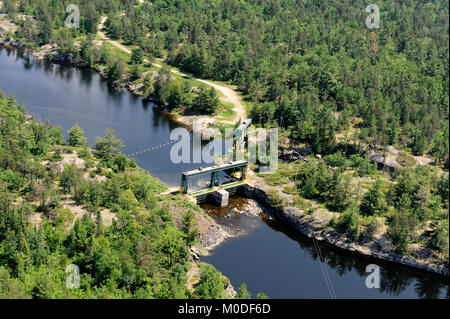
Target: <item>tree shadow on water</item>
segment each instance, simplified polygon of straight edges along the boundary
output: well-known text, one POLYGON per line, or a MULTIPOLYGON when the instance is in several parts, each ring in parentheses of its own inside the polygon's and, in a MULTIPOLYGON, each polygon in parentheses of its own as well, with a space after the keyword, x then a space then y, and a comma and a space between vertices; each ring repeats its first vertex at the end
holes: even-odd
MULTIPOLYGON (((442 276, 422 270, 399 264, 389 262, 372 257, 359 255, 359 254, 342 249, 323 242, 319 242, 320 252, 322 256, 322 260, 340 276, 348 272, 354 272, 364 280, 370 274, 365 271, 368 264, 377 264, 380 268, 380 292, 395 296, 399 296, 404 290, 413 285, 418 298, 429 299, 448 298, 448 292, 449 286, 448 279, 442 276), (446 298, 443 293, 446 287, 446 298)), ((264 219, 264 221, 269 227, 275 231, 283 233, 298 244, 302 250, 306 252, 316 261, 320 258, 314 244, 312 239, 299 233, 288 225, 278 221, 264 219)))

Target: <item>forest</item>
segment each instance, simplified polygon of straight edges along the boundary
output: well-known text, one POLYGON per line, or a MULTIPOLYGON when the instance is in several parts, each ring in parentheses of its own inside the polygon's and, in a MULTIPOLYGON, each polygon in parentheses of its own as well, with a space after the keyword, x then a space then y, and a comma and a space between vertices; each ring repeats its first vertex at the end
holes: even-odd
MULTIPOLYGON (((106 129, 105 136, 97 138, 93 149, 87 145, 82 128, 75 124, 65 141, 60 128, 48 122, 43 123, 37 122, 27 114, 24 105, 0 92, 0 298, 178 298, 226 298, 225 289, 229 281, 211 265, 200 263, 200 273, 195 290, 189 291, 187 287, 187 272, 192 266, 189 248, 198 242, 199 235, 194 214, 200 210, 197 206, 179 197, 161 196, 164 186, 118 151, 124 145, 113 131, 106 129), (72 273, 67 272, 67 265, 77 265, 80 277, 78 289, 72 289, 66 284, 72 273), (75 155, 85 162, 81 168, 73 163, 59 164, 65 155, 75 155), (177 224, 170 212, 175 209, 181 210, 181 219, 177 224), (75 209, 78 204, 86 208, 80 216, 75 209), (105 219, 113 216, 109 223, 105 219)), ((251 298, 244 283, 237 294, 237 298, 251 298)), ((258 298, 265 298, 265 294, 259 294, 258 298)))
MULTIPOLYGON (((330 226, 356 240, 385 227, 397 251, 406 254, 411 243, 428 247, 448 263, 449 133, 449 10, 447 1, 415 0, 377 1, 380 11, 380 29, 368 29, 365 24, 367 3, 361 0, 340 1, 260 0, 159 0, 132 1, 120 0, 54 0, 50 1, 4 0, 2 9, 20 26, 15 35, 38 48, 47 43, 57 43, 60 53, 77 53, 76 60, 88 66, 103 66, 109 80, 114 81, 128 75, 140 78, 145 67, 144 59, 163 59, 167 64, 200 77, 236 86, 242 94, 254 126, 279 127, 287 145, 311 148, 313 155, 304 160, 284 165, 275 174, 263 176, 267 184, 274 187, 290 183, 282 192, 295 195, 295 205, 308 210, 304 200, 314 200, 331 210, 339 212, 339 216, 331 221, 330 226), (105 30, 110 37, 133 48, 133 54, 125 60, 108 48, 98 48, 93 45, 101 16, 106 16, 105 30), (385 150, 391 146, 399 150, 404 169, 391 171, 385 167, 381 169, 364 156, 367 150, 385 150), (80 4, 81 18, 79 29, 64 29, 65 7, 70 3, 80 4), (434 164, 416 168, 411 155, 433 158, 434 164), (33 17, 18 19, 19 14, 33 17)), ((31 209, 23 205, 19 209, 7 195, 2 201, 7 218, 0 225, 0 234, 11 234, 11 241, 1 238, 2 274, 14 292, 31 295, 37 281, 49 289, 63 284, 45 276, 41 260, 29 251, 41 251, 47 268, 50 260, 59 260, 60 253, 80 264, 90 283, 83 291, 89 296, 190 296, 184 288, 188 247, 193 229, 177 230, 164 207, 155 205, 158 189, 148 188, 150 177, 130 177, 121 171, 134 169, 135 164, 112 149, 102 149, 105 139, 120 147, 120 142, 110 130, 98 142, 95 153, 102 165, 116 172, 102 185, 80 179, 76 168, 70 166, 58 177, 62 188, 56 192, 48 175, 29 158, 45 156, 54 145, 79 148, 82 154, 88 154, 78 127, 73 128, 73 140, 63 141, 61 131, 47 123, 20 127, 26 120, 13 98, 4 98, 2 112, 13 119, 3 128, 0 164, 3 194, 18 192, 35 193, 32 187, 35 180, 48 181, 43 197, 51 199, 54 193, 70 194, 78 202, 92 207, 94 221, 99 207, 113 209, 125 222, 136 205, 149 210, 151 218, 114 225, 103 231, 88 217, 78 221, 69 234, 64 234, 64 217, 57 218, 37 233, 20 218, 31 209), (147 236, 151 244, 146 248, 154 254, 154 259, 142 261, 138 251, 126 250, 147 236), (176 239, 177 247, 167 247, 169 256, 160 249, 168 237, 176 239), (118 266, 113 269, 104 269, 104 258, 113 257, 118 266), (18 254, 9 254, 9 247, 21 247, 18 254), (144 270, 135 265, 144 262, 144 270)), ((168 69, 163 69, 155 79, 147 76, 143 79, 146 94, 155 94, 170 110, 188 106, 190 113, 213 114, 219 103, 215 90, 195 90, 190 83, 170 78, 168 69)), ((222 292, 217 273, 207 267, 206 273, 215 278, 215 284, 206 283, 204 287, 217 287, 222 292)), ((48 208, 47 200, 40 199, 39 211, 54 211, 57 206, 48 208)), ((284 205, 282 198, 273 191, 272 205, 284 205)), ((63 278, 62 266, 53 266, 63 278)), ((53 288, 64 295, 67 290, 53 288)), ((201 289, 191 296, 201 296, 201 289)))
MULTIPOLYGON (((22 20, 18 34, 40 45, 86 34, 94 34, 101 15, 108 16, 106 28, 113 39, 119 39, 142 50, 150 58, 166 58, 168 63, 199 76, 238 85, 252 106, 250 114, 256 124, 285 128, 293 141, 311 144, 318 153, 333 152, 335 134, 348 129, 352 120, 358 119, 359 135, 352 138, 373 146, 397 145, 416 155, 430 153, 439 162, 448 164, 448 106, 449 102, 448 55, 448 2, 423 0, 379 1, 381 25, 379 29, 366 29, 366 3, 360 0, 344 1, 249 0, 245 1, 230 0, 204 1, 177 0, 131 1, 120 0, 98 1, 49 1, 9 0, 4 2, 3 11, 13 15, 18 13, 30 15, 38 21, 34 29, 29 19, 22 20), (70 3, 80 3, 80 28, 68 31, 62 27, 66 17, 65 6, 70 3)), ((174 100, 180 100, 183 90, 177 88, 174 100)))
POLYGON ((326 156, 322 161, 311 156, 305 160, 279 164, 279 170, 273 174, 261 174, 268 185, 273 187, 269 192, 272 206, 284 206, 287 198, 282 193, 291 195, 294 206, 304 210, 308 216, 316 211, 315 203, 319 203, 330 211, 339 213, 333 215, 328 226, 346 235, 355 242, 367 240, 382 232, 391 240, 395 251, 405 256, 411 256, 411 243, 430 249, 443 263, 448 262, 449 250, 449 228, 448 224, 449 194, 449 176, 429 167, 407 168, 389 173, 378 170, 376 165, 354 153, 349 160, 341 153, 326 156), (275 187, 281 187, 281 192, 277 191, 275 187))

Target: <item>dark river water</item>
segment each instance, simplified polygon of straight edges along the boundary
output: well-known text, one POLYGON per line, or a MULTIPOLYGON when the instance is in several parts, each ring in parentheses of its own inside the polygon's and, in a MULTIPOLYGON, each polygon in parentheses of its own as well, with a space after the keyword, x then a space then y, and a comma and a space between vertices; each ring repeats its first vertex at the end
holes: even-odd
MULTIPOLYGON (((298 234, 279 222, 255 216, 238 215, 228 216, 231 209, 243 205, 246 200, 235 197, 227 209, 215 209, 207 205, 203 206, 220 223, 228 223, 245 231, 245 235, 227 240, 202 260, 212 264, 231 280, 237 289, 244 281, 252 293, 263 292, 271 298, 448 298, 448 280, 443 277, 407 267, 360 256, 320 243, 320 258, 312 240, 298 234), (380 288, 367 288, 365 282, 368 274, 364 271, 369 263, 380 266, 380 288)), ((112 89, 94 72, 35 60, 19 51, 0 48, 0 89, 6 93, 15 95, 16 99, 24 103, 29 113, 41 120, 48 119, 66 132, 77 122, 91 145, 97 136, 102 136, 105 128, 113 128, 126 146, 122 151, 129 154, 170 142, 170 131, 178 126, 169 117, 152 104, 130 94, 112 89)), ((170 145, 135 157, 137 164, 169 186, 179 186, 180 173, 185 170, 197 168, 203 164, 174 164, 170 159, 170 145)), ((197 186, 202 186, 206 181, 198 179, 197 186)))

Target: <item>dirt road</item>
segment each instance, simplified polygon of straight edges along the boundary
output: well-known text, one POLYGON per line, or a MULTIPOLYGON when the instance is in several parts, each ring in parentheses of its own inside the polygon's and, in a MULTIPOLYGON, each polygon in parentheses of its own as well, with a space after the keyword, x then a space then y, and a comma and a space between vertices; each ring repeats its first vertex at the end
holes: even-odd
MULTIPOLYGON (((172 73, 188 78, 193 79, 213 87, 219 91, 223 94, 222 101, 230 103, 234 105, 233 111, 235 112, 235 120, 246 117, 246 108, 242 103, 239 94, 234 90, 228 87, 222 86, 212 82, 192 76, 182 72, 175 70, 171 70, 172 73)), ((106 36, 102 30, 107 17, 102 17, 101 21, 98 27, 98 34, 103 40, 107 41, 116 47, 129 54, 131 54, 131 50, 106 36)), ((163 66, 156 63, 151 63, 148 59, 144 59, 145 63, 150 63, 157 67, 162 68, 163 66)))

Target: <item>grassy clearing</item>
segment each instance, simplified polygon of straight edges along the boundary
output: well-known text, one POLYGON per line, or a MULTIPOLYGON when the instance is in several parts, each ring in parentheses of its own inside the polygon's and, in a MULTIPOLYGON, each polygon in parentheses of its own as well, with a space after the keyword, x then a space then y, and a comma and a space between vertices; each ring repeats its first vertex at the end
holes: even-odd
POLYGON ((130 60, 130 55, 122 50, 118 48, 109 42, 105 41, 103 41, 103 45, 108 49, 112 57, 120 59, 128 64, 128 63, 130 60))
POLYGON ((232 120, 234 117, 236 113, 233 109, 234 108, 233 104, 232 104, 228 102, 220 102, 220 104, 216 112, 219 117, 223 120, 232 120))
POLYGON ((266 191, 266 193, 270 198, 270 204, 274 207, 280 207, 284 205, 284 202, 279 193, 276 189, 270 189, 266 191))
POLYGON ((312 209, 312 204, 310 200, 307 200, 299 196, 295 196, 294 199, 294 206, 304 211, 308 211, 312 209))
POLYGON ((282 177, 280 173, 278 171, 272 174, 263 174, 259 173, 257 174, 260 178, 261 176, 269 186, 278 186, 286 184, 288 184, 290 181, 282 177))
POLYGON ((287 194, 292 195, 299 195, 299 191, 297 187, 295 186, 285 186, 282 191, 287 194))
POLYGON ((290 183, 295 181, 295 176, 298 168, 296 163, 279 163, 278 169, 275 173, 269 174, 265 174, 257 173, 258 176, 263 178, 269 186, 278 186, 290 183))
POLYGON ((396 161, 401 165, 407 167, 411 167, 415 165, 416 165, 416 161, 414 157, 408 154, 404 153, 402 154, 401 154, 396 157, 396 161))

